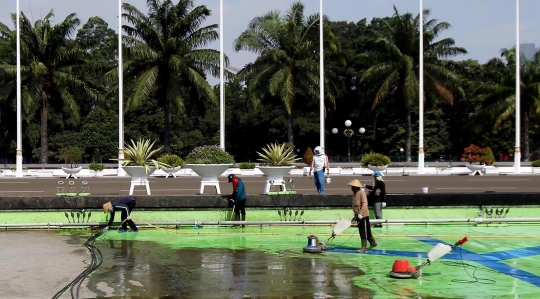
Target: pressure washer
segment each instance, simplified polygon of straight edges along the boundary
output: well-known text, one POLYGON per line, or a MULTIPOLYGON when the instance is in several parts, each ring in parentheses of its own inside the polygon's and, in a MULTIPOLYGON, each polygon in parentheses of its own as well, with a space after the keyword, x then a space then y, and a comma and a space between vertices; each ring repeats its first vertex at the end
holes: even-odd
POLYGON ((389 274, 390 277, 397 278, 416 278, 420 277, 420 270, 425 266, 435 261, 450 252, 454 248, 462 245, 469 240, 466 236, 460 240, 453 245, 449 245, 440 243, 436 244, 427 254, 428 258, 425 262, 418 266, 412 267, 407 260, 395 260, 392 269, 389 274))

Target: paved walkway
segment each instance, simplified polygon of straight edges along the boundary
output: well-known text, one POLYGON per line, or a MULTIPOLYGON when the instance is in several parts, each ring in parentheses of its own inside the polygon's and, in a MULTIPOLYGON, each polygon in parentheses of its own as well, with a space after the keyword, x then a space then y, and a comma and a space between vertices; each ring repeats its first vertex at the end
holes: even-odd
MULTIPOLYGON (((428 187, 428 193, 509 192, 513 193, 526 192, 540 192, 540 177, 535 175, 489 176, 388 176, 384 177, 388 193, 421 193, 423 187, 428 187)), ((63 192, 89 192, 93 195, 125 195, 129 194, 130 182, 129 177, 108 177, 77 179, 51 178, 5 178, 0 178, 0 196, 5 197, 15 196, 20 197, 35 196, 44 197, 53 196, 59 192, 58 187, 64 187, 63 192), (88 190, 82 189, 82 180, 88 181, 88 190), (58 185, 59 181, 65 182, 62 186, 58 185), (69 181, 74 182, 70 190, 69 181)), ((184 177, 180 176, 176 178, 168 178, 154 177, 150 178, 150 186, 152 195, 157 196, 185 195, 194 195, 198 193, 201 179, 197 177, 184 177)), ((325 194, 347 194, 351 192, 347 182, 358 177, 363 184, 373 184, 371 176, 333 176, 330 184, 325 185, 325 194)), ((285 179, 292 179, 293 183, 287 183, 287 188, 293 187, 299 194, 317 194, 312 178, 301 176, 290 176, 285 179)), ((242 176, 248 194, 262 194, 265 186, 266 177, 260 176, 242 176)), ((220 186, 222 194, 230 194, 232 188, 225 177, 220 177, 220 186)), ((134 195, 139 196, 147 195, 144 186, 135 187, 134 195)), ((215 188, 206 186, 204 193, 209 195, 216 194, 215 188)))

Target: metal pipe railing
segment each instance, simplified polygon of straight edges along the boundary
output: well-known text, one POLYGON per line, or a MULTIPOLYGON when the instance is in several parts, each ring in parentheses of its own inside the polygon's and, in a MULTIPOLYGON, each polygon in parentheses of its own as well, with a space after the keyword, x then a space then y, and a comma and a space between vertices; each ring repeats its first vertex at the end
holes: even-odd
MULTIPOLYGON (((144 223, 135 221, 137 225, 143 227, 150 225, 157 226, 166 226, 173 225, 178 226, 195 225, 199 226, 210 225, 218 226, 239 225, 267 225, 271 226, 304 225, 312 226, 317 225, 329 225, 336 224, 339 220, 314 220, 292 221, 203 221, 199 220, 193 221, 160 221, 144 223)), ((540 218, 536 217, 528 217, 526 218, 466 218, 444 219, 379 219, 369 220, 373 224, 415 224, 421 224, 436 223, 440 224, 449 223, 504 223, 540 223, 540 218)), ((67 223, 64 222, 55 222, 51 223, 0 223, 0 228, 20 228, 25 227, 32 228, 43 227, 50 228, 57 227, 61 228, 76 227, 86 227, 107 226, 106 222, 67 223)), ((121 223, 115 223, 116 226, 121 223)))

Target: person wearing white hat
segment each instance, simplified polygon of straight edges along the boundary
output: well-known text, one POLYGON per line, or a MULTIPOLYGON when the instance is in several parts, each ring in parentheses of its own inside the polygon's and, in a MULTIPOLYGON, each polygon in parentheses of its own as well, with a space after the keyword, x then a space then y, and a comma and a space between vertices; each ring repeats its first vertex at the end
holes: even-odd
MULTIPOLYGON (((373 175, 374 179, 374 184, 365 186, 367 189, 372 190, 369 200, 373 203, 374 211, 376 219, 383 219, 382 209, 384 206, 386 194, 386 188, 382 173, 379 171, 375 171, 373 175)), ((376 224, 375 227, 382 227, 382 224, 376 224)))
POLYGON ((364 253, 373 248, 377 246, 377 244, 371 232, 371 228, 369 220, 369 214, 367 197, 365 193, 361 188, 364 187, 358 179, 354 179, 348 183, 353 193, 352 207, 354 214, 354 216, 351 222, 357 222, 359 232, 362 246, 357 252, 364 253), (367 244, 368 240, 371 246, 367 249, 367 244))
POLYGON ((310 168, 309 174, 310 178, 313 171, 315 185, 319 194, 324 194, 324 173, 326 169, 328 176, 329 174, 329 166, 328 157, 325 153, 321 146, 317 146, 314 150, 314 155, 312 159, 311 167, 310 168))

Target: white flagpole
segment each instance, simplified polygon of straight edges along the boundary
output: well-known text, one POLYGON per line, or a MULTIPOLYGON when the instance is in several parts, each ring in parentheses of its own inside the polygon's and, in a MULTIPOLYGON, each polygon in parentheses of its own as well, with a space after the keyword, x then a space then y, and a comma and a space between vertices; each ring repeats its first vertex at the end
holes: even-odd
POLYGON ((514 163, 514 173, 521 173, 520 164, 521 157, 520 146, 520 11, 519 0, 516 0, 516 64, 516 79, 515 83, 516 87, 515 96, 516 100, 515 117, 515 140, 514 163))
POLYGON ((121 167, 123 162, 124 156, 124 133, 123 126, 124 128, 123 111, 123 65, 122 42, 122 0, 119 0, 118 3, 118 61, 118 71, 119 87, 118 100, 119 108, 118 112, 119 118, 119 124, 118 122, 119 130, 119 140, 118 163, 118 167, 117 176, 124 176, 126 175, 125 171, 121 167))
POLYGON ((21 98, 21 68, 20 45, 20 4, 18 0, 16 2, 17 9, 16 16, 17 17, 16 24, 16 44, 17 66, 17 97, 16 101, 17 109, 17 130, 16 153, 16 170, 15 177, 23 177, 22 168, 22 159, 23 161, 22 152, 22 135, 21 98))
POLYGON ((419 27, 420 40, 419 47, 419 86, 419 138, 418 161, 418 174, 425 174, 424 165, 424 156, 425 158, 424 149, 424 124, 423 113, 424 107, 423 103, 424 91, 424 55, 423 24, 423 0, 420 0, 419 27))
POLYGON ((320 146, 325 149, 325 136, 324 101, 324 51, 323 40, 324 36, 323 31, 323 23, 324 18, 323 9, 323 0, 320 0, 320 59, 320 146))
POLYGON ((223 0, 220 0, 220 148, 225 149, 225 104, 224 99, 225 95, 224 78, 224 52, 223 54, 224 46, 224 35, 223 6, 223 0))

